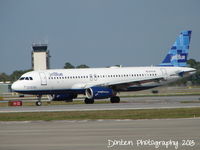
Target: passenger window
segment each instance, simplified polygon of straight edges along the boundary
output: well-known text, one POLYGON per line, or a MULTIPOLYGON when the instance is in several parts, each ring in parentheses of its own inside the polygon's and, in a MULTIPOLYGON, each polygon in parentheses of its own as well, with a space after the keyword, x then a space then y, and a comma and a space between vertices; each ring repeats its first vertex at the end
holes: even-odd
POLYGON ((25 80, 29 80, 29 77, 26 77, 25 80))
POLYGON ((31 77, 29 77, 29 80, 33 80, 33 78, 31 77))

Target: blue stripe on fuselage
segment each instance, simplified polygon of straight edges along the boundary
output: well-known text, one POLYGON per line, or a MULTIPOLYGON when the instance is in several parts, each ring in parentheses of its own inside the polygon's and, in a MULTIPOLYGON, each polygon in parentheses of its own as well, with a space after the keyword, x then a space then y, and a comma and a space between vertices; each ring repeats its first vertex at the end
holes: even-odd
POLYGON ((74 90, 70 89, 60 89, 56 90, 36 90, 30 91, 32 90, 26 91, 27 90, 19 91, 13 91, 16 92, 24 94, 38 95, 42 95, 55 94, 61 94, 70 93, 83 94, 85 93, 85 89, 72 89, 74 90))

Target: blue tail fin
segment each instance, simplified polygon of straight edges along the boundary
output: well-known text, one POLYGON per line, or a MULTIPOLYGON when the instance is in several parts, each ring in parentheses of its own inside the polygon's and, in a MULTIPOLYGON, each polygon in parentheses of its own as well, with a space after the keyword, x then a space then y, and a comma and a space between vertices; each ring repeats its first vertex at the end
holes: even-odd
POLYGON ((189 45, 191 37, 191 35, 192 31, 186 30, 187 31, 182 31, 169 51, 167 55, 163 61, 159 66, 186 66, 187 60, 189 49, 189 45))

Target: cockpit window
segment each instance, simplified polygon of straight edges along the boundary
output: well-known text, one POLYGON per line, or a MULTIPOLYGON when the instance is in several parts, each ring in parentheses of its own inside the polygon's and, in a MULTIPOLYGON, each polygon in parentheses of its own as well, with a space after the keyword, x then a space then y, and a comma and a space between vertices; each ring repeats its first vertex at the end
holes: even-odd
POLYGON ((18 80, 33 80, 33 78, 31 77, 22 77, 18 80))
POLYGON ((24 80, 25 78, 26 77, 22 77, 18 80, 24 80))

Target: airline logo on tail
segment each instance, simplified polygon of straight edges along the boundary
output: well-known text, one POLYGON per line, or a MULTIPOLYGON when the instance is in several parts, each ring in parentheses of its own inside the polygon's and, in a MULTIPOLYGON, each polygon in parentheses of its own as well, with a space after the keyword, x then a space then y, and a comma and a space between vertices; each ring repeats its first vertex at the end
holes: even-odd
POLYGON ((167 55, 163 61, 159 66, 186 66, 188 53, 189 51, 189 47, 191 36, 191 32, 193 31, 188 30, 186 31, 182 31, 176 40, 172 47, 169 51, 167 55))
POLYGON ((182 54, 175 54, 177 55, 172 55, 171 57, 171 61, 178 61, 176 60, 181 61, 186 61, 186 55, 184 54, 180 55, 182 54))

